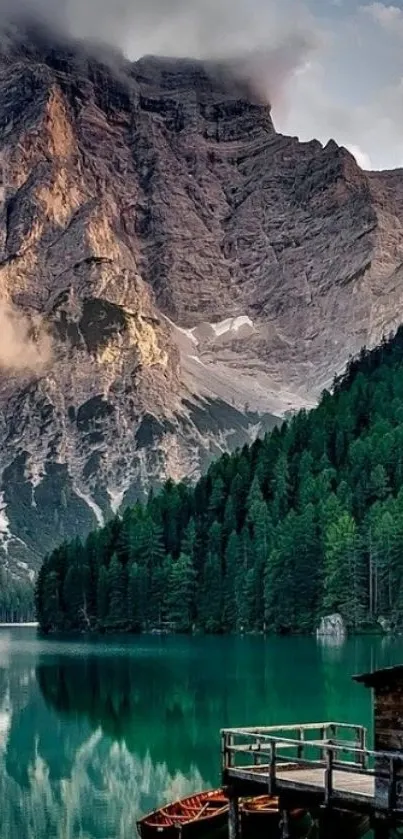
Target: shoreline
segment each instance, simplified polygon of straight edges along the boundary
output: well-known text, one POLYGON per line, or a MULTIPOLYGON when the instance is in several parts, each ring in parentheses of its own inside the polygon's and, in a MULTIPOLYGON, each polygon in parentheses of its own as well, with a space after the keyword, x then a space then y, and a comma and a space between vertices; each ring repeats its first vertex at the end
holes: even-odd
POLYGON ((19 627, 34 628, 38 628, 39 626, 38 622, 0 622, 0 628, 19 627))

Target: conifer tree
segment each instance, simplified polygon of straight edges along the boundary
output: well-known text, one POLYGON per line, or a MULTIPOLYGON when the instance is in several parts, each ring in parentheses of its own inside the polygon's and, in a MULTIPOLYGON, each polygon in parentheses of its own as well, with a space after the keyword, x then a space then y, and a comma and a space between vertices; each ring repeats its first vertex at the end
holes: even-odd
POLYGON ((111 624, 115 623, 119 624, 124 623, 127 619, 127 570, 120 561, 116 553, 114 553, 111 560, 108 571, 109 607, 108 620, 111 624))
POLYGON ((83 563, 73 562, 68 569, 63 586, 63 599, 66 627, 76 628, 91 629, 91 619, 88 606, 89 600, 89 589, 90 575, 88 566, 83 563))
POLYGON ((203 572, 198 618, 205 631, 211 633, 217 633, 221 631, 222 625, 222 587, 221 566, 220 557, 216 554, 208 554, 203 572))
POLYGON ((365 602, 362 558, 356 525, 352 516, 345 512, 332 524, 328 527, 325 538, 325 582, 324 605, 325 610, 340 612, 348 625, 358 626, 363 619, 365 602))
POLYGON ((167 606, 167 618, 174 626, 177 631, 182 632, 188 632, 192 627, 195 611, 195 573, 191 557, 185 554, 181 554, 177 560, 171 561, 168 579, 168 589, 166 602, 167 606))
POLYGON ((97 618, 100 625, 103 626, 107 619, 109 611, 109 589, 108 572, 106 567, 102 565, 99 572, 97 587, 97 618))
POLYGON ((222 622, 223 630, 227 632, 233 632, 237 630, 241 616, 239 615, 238 606, 237 589, 239 554, 239 539, 234 529, 229 538, 226 546, 225 559, 225 569, 223 587, 223 607, 222 622))
POLYGON ((154 522, 150 515, 147 515, 142 523, 139 535, 138 556, 138 564, 143 570, 143 578, 146 583, 146 589, 144 593, 146 604, 146 619, 151 628, 160 625, 162 618, 162 611, 166 588, 165 567, 165 555, 162 530, 159 525, 154 522))
POLYGON ((145 578, 145 568, 134 561, 129 567, 128 582, 127 609, 127 618, 129 627, 134 631, 140 631, 144 628, 146 612, 146 602, 147 582, 145 578))

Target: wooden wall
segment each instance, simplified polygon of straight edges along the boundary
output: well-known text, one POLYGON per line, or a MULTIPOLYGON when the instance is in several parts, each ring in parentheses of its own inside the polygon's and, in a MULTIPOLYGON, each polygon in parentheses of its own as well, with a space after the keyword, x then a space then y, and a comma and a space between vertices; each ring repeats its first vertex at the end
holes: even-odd
MULTIPOLYGON (((402 766, 398 768, 397 773, 398 780, 397 787, 397 804, 403 808, 403 678, 390 686, 377 686, 374 691, 374 750, 402 753, 402 766)), ((379 758, 375 767, 377 771, 383 773, 387 777, 376 777, 375 792, 376 800, 382 808, 388 807, 390 764, 389 760, 379 758)))

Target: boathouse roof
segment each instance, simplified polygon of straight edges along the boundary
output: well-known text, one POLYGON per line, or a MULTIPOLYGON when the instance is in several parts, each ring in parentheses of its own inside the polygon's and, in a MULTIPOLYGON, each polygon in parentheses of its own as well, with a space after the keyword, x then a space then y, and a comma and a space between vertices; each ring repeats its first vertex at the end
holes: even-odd
POLYGON ((353 676, 353 680, 363 684, 368 687, 372 687, 393 686, 395 683, 403 681, 403 664, 394 666, 381 669, 367 673, 353 676))

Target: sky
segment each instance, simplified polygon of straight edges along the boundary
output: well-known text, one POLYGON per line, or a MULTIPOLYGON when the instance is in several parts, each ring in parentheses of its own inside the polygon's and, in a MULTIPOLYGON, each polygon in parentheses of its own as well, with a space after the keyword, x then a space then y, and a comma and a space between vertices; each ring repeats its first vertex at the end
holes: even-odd
POLYGON ((315 44, 296 69, 287 86, 284 102, 274 116, 278 130, 297 135, 304 140, 315 137, 324 142, 331 137, 354 153, 361 167, 377 169, 403 167, 403 3, 398 0, 393 4, 378 2, 362 3, 350 0, 312 0, 309 10, 316 39, 315 44))
POLYGON ((352 151, 362 167, 375 169, 403 167, 403 0, 395 0, 391 3, 374 0, 0 0, 0 21, 17 8, 26 8, 76 35, 104 40, 123 49, 130 58, 135 59, 145 54, 191 55, 201 58, 236 58, 247 63, 259 94, 271 102, 276 130, 307 140, 316 138, 325 143, 332 138, 352 151))

